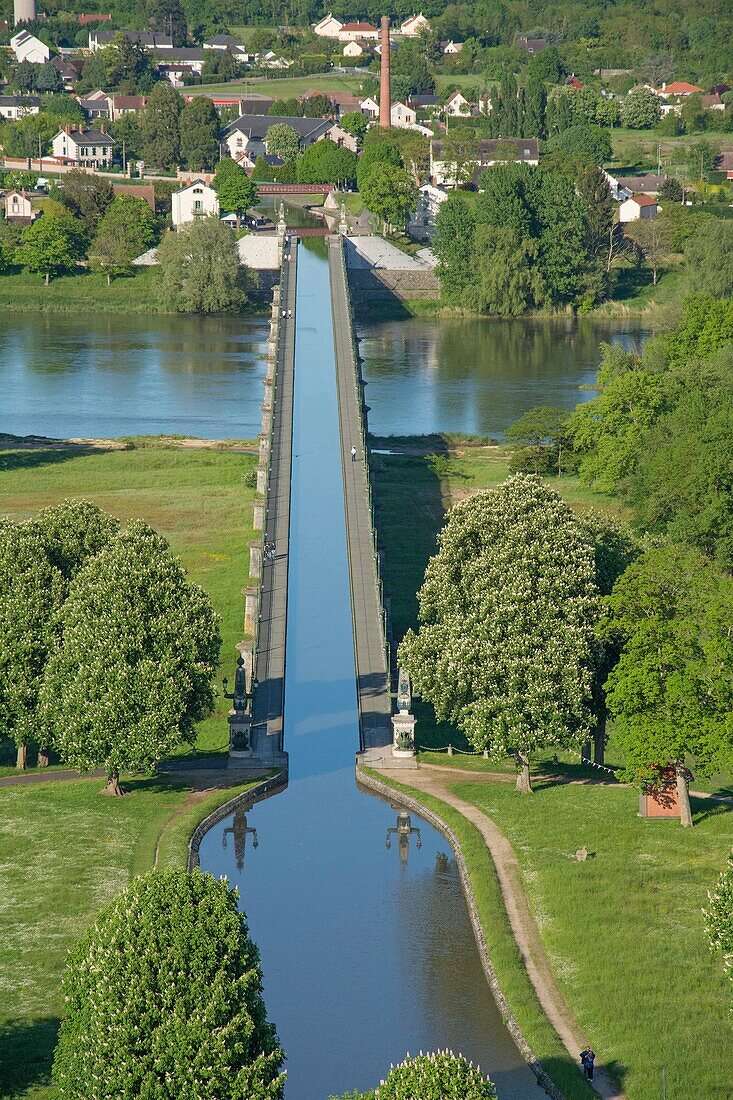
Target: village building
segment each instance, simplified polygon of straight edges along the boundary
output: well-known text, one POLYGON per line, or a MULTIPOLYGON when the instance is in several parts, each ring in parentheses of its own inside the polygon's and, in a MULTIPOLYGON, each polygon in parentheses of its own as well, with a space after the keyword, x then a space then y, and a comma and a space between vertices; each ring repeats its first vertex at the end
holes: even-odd
POLYGON ((733 180, 733 152, 726 152, 718 155, 715 160, 715 171, 725 172, 727 180, 733 180))
POLYGON ((360 101, 360 109, 369 119, 376 120, 379 116, 379 105, 378 100, 373 97, 367 97, 360 101))
POLYGON ((301 149, 305 149, 321 138, 326 137, 336 124, 331 119, 313 119, 285 116, 266 116, 253 114, 241 116, 224 129, 222 136, 222 143, 229 155, 239 163, 246 152, 250 161, 254 162, 258 156, 272 152, 267 147, 266 135, 269 129, 275 124, 285 124, 293 128, 299 136, 301 149))
POLYGON ((633 195, 621 203, 619 210, 619 222, 625 223, 637 220, 650 220, 656 217, 658 212, 658 205, 656 199, 647 195, 633 195))
POLYGON ((171 200, 172 222, 175 228, 188 223, 200 217, 211 216, 218 216, 220 208, 217 194, 213 187, 206 184, 204 180, 197 178, 179 191, 172 193, 171 200))
POLYGON ((451 41, 443 41, 439 43, 439 49, 444 56, 450 56, 459 54, 463 47, 463 43, 451 41))
POLYGON ((415 125, 417 118, 416 111, 400 101, 391 105, 390 116, 390 121, 392 126, 398 128, 410 128, 415 125))
POLYGON ((41 106, 41 100, 39 96, 33 95, 0 95, 0 118, 10 121, 17 121, 25 116, 39 113, 41 106))
POLYGON ((453 159, 449 160, 443 156, 444 141, 431 140, 430 151, 430 175, 433 185, 451 188, 464 181, 455 175, 466 175, 468 179, 478 177, 482 171, 498 163, 514 162, 537 166, 539 162, 539 144, 536 138, 511 138, 507 139, 488 139, 477 142, 472 151, 467 153, 462 164, 458 166, 453 159))
POLYGON ((25 192, 14 190, 5 193, 4 202, 4 209, 5 217, 8 222, 25 225, 29 225, 38 217, 40 212, 33 210, 31 200, 25 192))
POLYGON ((657 195, 662 184, 664 183, 666 176, 662 174, 658 175, 654 173, 647 173, 644 175, 638 176, 618 177, 617 182, 619 189, 624 189, 628 191, 628 196, 636 194, 657 195))
POLYGON ((344 24, 337 19, 329 11, 328 15, 315 24, 313 28, 315 34, 322 37, 331 38, 338 38, 344 24))
POLYGON ((447 192, 428 183, 420 186, 416 207, 408 222, 408 234, 415 239, 427 241, 433 240, 435 233, 437 215, 442 205, 448 198, 447 192))
POLYGON ((488 115, 493 111, 493 102, 490 93, 484 92, 479 96, 478 107, 479 113, 488 115))
POLYGON ((684 81, 675 81, 669 83, 663 82, 660 88, 655 89, 651 89, 659 97, 665 99, 672 97, 684 97, 695 94, 702 93, 704 89, 684 81))
POLYGON ((379 36, 379 32, 377 28, 368 22, 350 22, 343 25, 339 31, 337 36, 340 41, 345 41, 361 39, 370 40, 377 40, 379 36))
POLYGON ((430 31, 430 25, 428 19, 421 12, 406 19, 400 26, 399 33, 405 37, 416 37, 423 33, 430 31))
POLYGON ((91 52, 105 48, 113 43, 117 35, 121 34, 136 44, 150 50, 173 49, 173 42, 171 36, 148 31, 132 30, 110 31, 94 30, 89 30, 88 47, 91 52))
POLYGON ((148 205, 153 213, 156 213, 155 200, 155 190, 153 184, 118 183, 114 182, 112 185, 115 196, 129 196, 143 199, 148 205))
POLYGON ((375 54, 375 49, 373 45, 363 40, 354 39, 347 42, 343 47, 342 54, 345 58, 359 58, 367 55, 371 57, 375 54))
POLYGON ((20 63, 27 62, 34 64, 44 64, 50 60, 51 52, 48 46, 27 31, 22 30, 10 39, 10 45, 15 55, 16 61, 20 63))
POLYGON ((547 40, 543 38, 529 38, 525 36, 519 36, 516 41, 515 45, 524 52, 530 54, 536 54, 545 50, 548 46, 547 40))
POLYGON ((54 158, 62 163, 84 168, 107 168, 111 166, 113 154, 117 143, 111 136, 105 133, 103 127, 86 130, 74 129, 68 126, 53 137, 52 146, 54 158))
POLYGON ((450 117, 470 117, 472 110, 471 103, 458 89, 450 96, 446 102, 445 107, 446 114, 450 117))
POLYGON ((245 46, 241 45, 231 34, 220 34, 213 37, 210 42, 203 42, 203 48, 224 51, 229 51, 238 61, 246 63, 251 58, 245 46))

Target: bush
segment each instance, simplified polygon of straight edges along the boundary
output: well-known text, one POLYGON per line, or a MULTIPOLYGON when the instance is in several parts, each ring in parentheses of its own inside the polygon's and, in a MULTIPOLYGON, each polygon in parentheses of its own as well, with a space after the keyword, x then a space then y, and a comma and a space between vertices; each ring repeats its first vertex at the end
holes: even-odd
POLYGON ((492 1082, 462 1056, 446 1051, 406 1059, 403 1063, 391 1069, 386 1079, 375 1091, 375 1100, 496 1100, 496 1092, 492 1082))

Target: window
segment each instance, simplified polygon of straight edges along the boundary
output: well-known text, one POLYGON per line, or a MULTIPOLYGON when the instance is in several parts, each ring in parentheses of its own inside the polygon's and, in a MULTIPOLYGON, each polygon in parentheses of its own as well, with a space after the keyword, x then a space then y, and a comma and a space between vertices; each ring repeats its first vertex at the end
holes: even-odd
POLYGON ((202 200, 194 200, 193 207, 193 214, 203 214, 203 205, 202 200))

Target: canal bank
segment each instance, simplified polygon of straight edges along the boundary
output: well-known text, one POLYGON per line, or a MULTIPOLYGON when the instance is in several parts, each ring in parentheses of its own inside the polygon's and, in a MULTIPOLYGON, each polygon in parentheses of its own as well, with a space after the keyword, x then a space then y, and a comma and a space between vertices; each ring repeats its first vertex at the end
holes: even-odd
POLYGON ((340 441, 328 272, 325 258, 300 248, 297 307, 284 746, 291 757, 288 788, 249 811, 238 856, 225 843, 235 827, 234 819, 216 825, 200 842, 200 866, 237 884, 253 937, 261 950, 266 1002, 288 1056, 288 1098, 317 1098, 376 1085, 390 1064, 402 1060, 408 1051, 449 1047, 463 1052, 492 1074, 503 1100, 525 1100, 537 1086, 504 1026, 483 974, 454 858, 442 835, 428 824, 414 819, 410 850, 390 844, 399 810, 356 790, 352 766, 359 739, 340 441))

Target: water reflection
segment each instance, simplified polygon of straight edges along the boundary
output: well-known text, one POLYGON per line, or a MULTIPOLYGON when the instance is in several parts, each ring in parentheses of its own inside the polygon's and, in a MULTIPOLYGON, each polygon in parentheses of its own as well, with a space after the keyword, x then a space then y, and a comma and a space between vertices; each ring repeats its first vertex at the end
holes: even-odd
POLYGON ((547 404, 570 408, 594 395, 580 387, 593 385, 600 356, 600 341, 620 344, 629 349, 640 347, 651 332, 627 322, 613 325, 572 318, 560 320, 416 319, 366 323, 359 326, 360 346, 368 388, 366 394, 370 408, 369 423, 371 432, 378 435, 441 432, 460 432, 500 437, 505 428, 532 405, 547 404))
POLYGON ((256 828, 248 826, 246 810, 242 807, 236 810, 232 818, 232 825, 222 828, 222 849, 226 852, 228 845, 228 837, 232 836, 234 847, 234 852, 237 870, 242 873, 244 867, 247 837, 252 834, 252 848, 256 850, 259 844, 256 828))
POLYGON ((36 434, 63 437, 112 437, 131 434, 188 434, 208 438, 251 438, 258 435, 268 329, 266 319, 253 317, 86 316, 82 319, 64 316, 32 317, 17 315, 0 319, 0 431, 16 434, 36 434))
POLYGON ((410 845, 412 836, 416 836, 416 846, 418 850, 422 848, 421 829, 412 826, 410 814, 398 806, 392 805, 392 809, 397 811, 396 825, 387 829, 386 840, 386 849, 390 849, 392 845, 392 835, 396 837, 400 863, 406 865, 409 859, 410 845))

